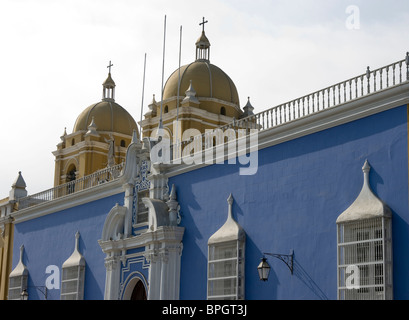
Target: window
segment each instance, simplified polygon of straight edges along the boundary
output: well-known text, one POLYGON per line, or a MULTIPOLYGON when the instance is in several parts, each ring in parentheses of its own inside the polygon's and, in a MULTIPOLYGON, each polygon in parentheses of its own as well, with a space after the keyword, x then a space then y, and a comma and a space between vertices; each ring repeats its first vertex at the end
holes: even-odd
POLYGON ((61 300, 83 300, 84 283, 84 279, 83 278, 85 266, 74 266, 72 267, 63 267, 62 272, 61 298, 61 300))
POLYGON ((220 112, 221 115, 226 115, 226 108, 225 107, 221 107, 220 112))
POLYGON ((228 199, 229 208, 227 221, 216 233, 211 236, 208 242, 208 277, 207 296, 209 300, 235 300, 244 299, 245 251, 245 232, 237 222, 233 219, 232 210, 233 199, 231 195, 228 199))
POLYGON ((370 300, 391 299, 392 275, 391 234, 390 221, 386 221, 382 218, 359 221, 338 226, 338 252, 339 258, 338 273, 339 279, 339 295, 340 299, 351 300, 370 300), (352 266, 356 268, 354 273, 348 271, 352 266), (350 282, 353 278, 354 283, 350 282))
POLYGON ((347 210, 342 213, 337 219, 338 267, 338 299, 343 300, 388 300, 393 299, 392 264, 392 213, 388 206, 379 199, 371 190, 369 180, 370 167, 367 160, 363 168, 364 176, 364 184, 358 197, 347 210))
POLYGON ((146 190, 138 192, 137 209, 136 223, 143 223, 148 222, 148 214, 149 210, 148 209, 145 205, 142 200, 144 198, 148 198, 149 196, 149 190, 146 190))
POLYGON ((120 146, 122 147, 126 147, 126 145, 125 140, 121 140, 120 142, 120 146))
POLYGON ((80 235, 78 231, 75 236, 75 246, 74 251, 70 257, 70 258, 65 261, 62 267, 61 294, 61 300, 83 300, 84 294, 85 270, 85 260, 79 251, 79 239, 80 235))
POLYGON ((66 176, 67 190, 67 194, 71 194, 71 193, 75 192, 75 188, 76 172, 76 167, 72 165, 71 165, 68 171, 66 176))
POLYGON ((28 271, 26 267, 23 263, 24 246, 22 245, 20 248, 20 258, 19 262, 13 271, 9 274, 9 281, 8 300, 21 300, 21 294, 23 290, 27 289, 28 271))
POLYGON ((208 266, 208 299, 218 299, 231 300, 242 299, 244 295, 242 280, 244 273, 243 248, 239 247, 239 243, 236 241, 231 241, 233 242, 217 244, 209 246, 209 251, 208 255, 209 259, 208 266))

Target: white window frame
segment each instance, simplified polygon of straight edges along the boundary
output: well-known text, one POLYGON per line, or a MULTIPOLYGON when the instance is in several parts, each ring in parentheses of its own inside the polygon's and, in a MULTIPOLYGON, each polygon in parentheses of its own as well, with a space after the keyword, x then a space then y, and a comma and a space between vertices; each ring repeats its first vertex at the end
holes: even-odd
POLYGON ((237 241, 231 241, 229 242, 213 244, 208 246, 208 255, 209 259, 208 264, 208 291, 207 296, 208 300, 239 300, 244 298, 244 243, 237 241), (222 287, 217 287, 217 282, 223 282, 222 287), (221 252, 224 256, 218 256, 221 252), (220 274, 220 270, 224 270, 220 274), (228 254, 230 251, 231 255, 228 254))
POLYGON ((220 229, 209 238, 208 245, 208 261, 207 284, 207 300, 244 300, 245 296, 245 246, 246 236, 243 228, 234 220, 232 212, 233 198, 231 194, 227 200, 228 204, 228 216, 226 221, 220 229), (221 286, 216 285, 221 283, 221 286))
POLYGON ((392 252, 391 219, 387 219, 383 217, 376 218, 346 223, 338 225, 338 299, 343 300, 387 300, 392 299, 393 294, 392 289, 392 252), (352 277, 355 282, 351 282, 352 277), (354 272, 347 272, 349 271, 354 270, 354 272))
POLYGON ((27 289, 27 285, 28 277, 27 275, 18 275, 16 276, 9 276, 9 281, 8 300, 21 300, 21 295, 23 291, 27 289))
POLYGON ((75 236, 75 246, 74 251, 70 257, 65 261, 62 267, 61 289, 60 298, 62 300, 84 300, 85 272, 86 263, 84 258, 79 251, 79 240, 80 234, 78 231, 75 236))
POLYGON ((76 266, 62 267, 61 293, 60 300, 83 300, 84 296, 85 269, 85 266, 79 265, 76 266))

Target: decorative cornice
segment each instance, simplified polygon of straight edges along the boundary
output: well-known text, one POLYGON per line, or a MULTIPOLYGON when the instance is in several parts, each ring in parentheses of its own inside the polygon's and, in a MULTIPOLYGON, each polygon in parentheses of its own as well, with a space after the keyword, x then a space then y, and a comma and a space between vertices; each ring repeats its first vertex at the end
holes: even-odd
POLYGON ((113 240, 105 241, 99 240, 98 242, 104 252, 107 253, 114 251, 119 251, 134 248, 146 246, 150 244, 159 243, 178 243, 182 241, 184 233, 185 227, 158 227, 157 231, 148 231, 139 235, 132 237, 124 239, 113 240))

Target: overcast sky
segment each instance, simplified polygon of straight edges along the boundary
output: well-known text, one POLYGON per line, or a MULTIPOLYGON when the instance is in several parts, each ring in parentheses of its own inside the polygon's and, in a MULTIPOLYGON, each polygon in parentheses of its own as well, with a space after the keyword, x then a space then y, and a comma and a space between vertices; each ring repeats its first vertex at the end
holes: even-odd
POLYGON ((233 79, 239 92, 242 108, 249 95, 256 112, 269 108, 323 88, 365 72, 367 65, 374 69, 402 59, 409 50, 409 0, 336 0, 332 1, 314 0, 205 0, 152 0, 148 1, 118 0, 0 0, 0 60, 1 66, 0 89, 1 99, 0 148, 0 199, 6 197, 19 171, 23 174, 30 195, 53 187, 54 169, 54 152, 65 127, 70 134, 77 117, 86 107, 101 100, 102 83, 107 77, 107 64, 112 61, 112 76, 116 84, 116 101, 125 108, 139 121, 141 112, 144 55, 147 54, 144 114, 153 94, 160 98, 161 87, 163 32, 164 16, 167 16, 165 79, 178 67, 179 43, 179 29, 183 26, 182 47, 182 64, 191 63, 195 57, 195 42, 200 35, 202 17, 207 18, 206 34, 211 43, 210 61, 221 68, 233 79))

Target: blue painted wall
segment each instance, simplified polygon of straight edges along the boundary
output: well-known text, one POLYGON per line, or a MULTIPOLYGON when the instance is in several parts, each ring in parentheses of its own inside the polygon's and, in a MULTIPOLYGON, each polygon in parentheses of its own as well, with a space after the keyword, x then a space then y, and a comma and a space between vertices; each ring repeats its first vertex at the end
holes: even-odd
POLYGON ((395 299, 409 299, 409 280, 407 274, 409 266, 408 201, 408 152, 407 107, 403 106, 382 113, 271 147, 259 151, 259 165, 257 174, 253 176, 239 176, 239 165, 214 165, 171 178, 168 185, 175 184, 181 206, 182 224, 186 229, 183 242, 181 285, 181 299, 206 299, 207 277, 207 242, 210 236, 222 226, 227 217, 227 198, 231 192, 234 198, 233 215, 247 233, 246 252, 246 299, 337 299, 337 256, 336 219, 357 198, 363 183, 362 166, 367 158, 371 166, 370 181, 374 192, 389 205, 393 212, 394 288, 395 299), (268 282, 259 282, 256 268, 264 252, 288 254, 292 248, 296 258, 293 276, 283 262, 270 257, 268 261, 272 268, 268 282))
MULTIPOLYGON (((207 279, 207 242, 210 236, 223 225, 227 217, 227 198, 231 192, 234 198, 233 215, 246 232, 246 299, 337 299, 336 270, 336 218, 357 198, 363 182, 362 166, 367 158, 371 166, 370 182, 375 193, 393 210, 394 292, 396 299, 409 299, 409 280, 406 273, 409 268, 408 195, 408 150, 407 107, 403 106, 376 115, 271 147, 259 151, 259 163, 257 175, 251 176, 239 176, 240 165, 214 165, 170 178, 169 185, 176 184, 182 217, 182 226, 186 228, 183 241, 180 299, 206 299, 207 279), (256 269, 264 252, 288 254, 292 248, 295 254, 295 266, 293 275, 279 259, 268 258, 272 269, 268 283, 259 281, 256 269)), ((13 267, 17 265, 19 248, 22 243, 25 247, 24 262, 29 270, 29 286, 44 285, 48 275, 44 272, 49 265, 61 266, 74 250, 75 232, 81 231, 80 250, 87 261, 84 299, 103 299, 105 283, 104 255, 98 243, 107 214, 116 203, 123 205, 124 193, 113 196, 15 225, 13 267)), ((142 261, 132 265, 124 278, 134 272, 140 272, 140 276, 149 277, 142 261)), ((48 299, 59 299, 61 290, 49 290, 48 299)), ((29 287, 29 296, 33 299, 43 299, 40 293, 29 287)))
MULTIPOLYGON (((24 244, 25 250, 23 261, 29 270, 28 286, 44 286, 46 279, 52 274, 46 274, 46 268, 50 265, 56 265, 62 272, 62 265, 71 255, 74 250, 76 231, 80 232, 79 250, 85 258, 86 262, 84 299, 91 300, 103 299, 104 295, 106 270, 104 264, 105 255, 102 251, 97 241, 101 238, 103 226, 107 215, 116 203, 123 205, 124 193, 116 195, 48 215, 32 220, 21 223, 15 224, 14 244, 13 269, 18 262, 20 245, 24 244)), ((43 296, 37 289, 28 287, 29 299, 42 300, 43 296)), ((48 290, 48 300, 60 300, 60 290, 48 290)))

